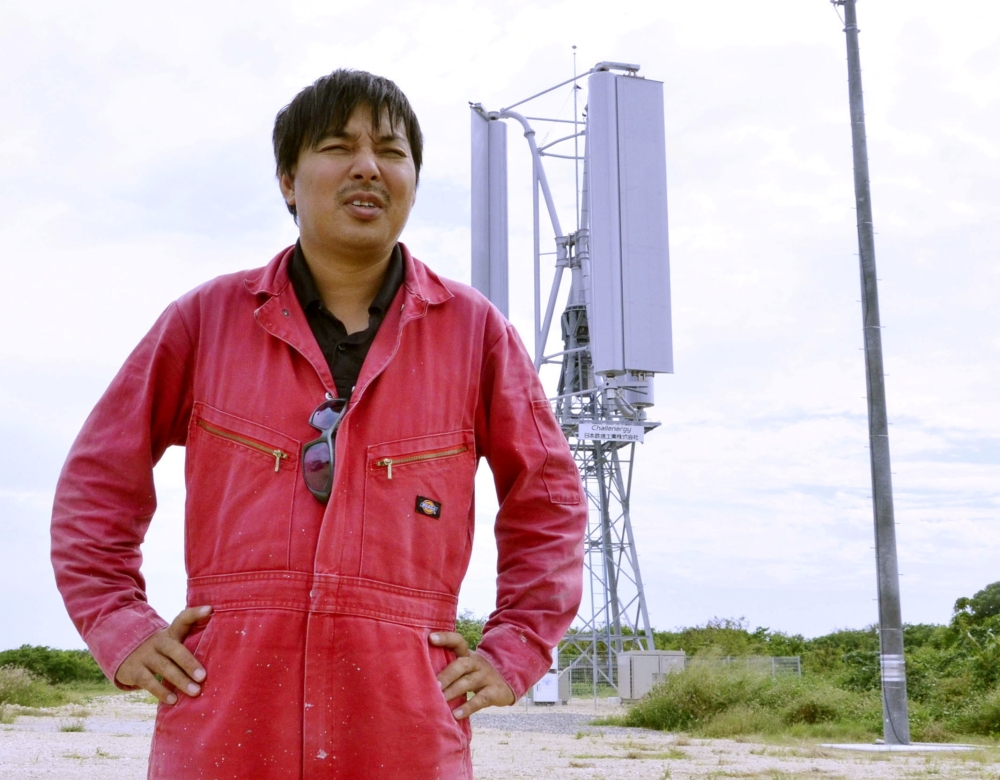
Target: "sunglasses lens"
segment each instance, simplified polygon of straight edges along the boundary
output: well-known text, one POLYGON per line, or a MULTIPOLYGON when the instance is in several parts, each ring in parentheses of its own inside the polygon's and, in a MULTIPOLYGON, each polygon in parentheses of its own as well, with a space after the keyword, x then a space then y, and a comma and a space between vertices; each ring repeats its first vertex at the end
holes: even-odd
POLYGON ((322 405, 313 412, 310 422, 313 426, 321 430, 328 430, 333 427, 343 411, 343 403, 339 398, 322 405))
POLYGON ((316 441, 307 446, 303 455, 303 475, 307 486, 311 490, 318 493, 328 493, 332 485, 332 461, 330 448, 325 441, 316 441))

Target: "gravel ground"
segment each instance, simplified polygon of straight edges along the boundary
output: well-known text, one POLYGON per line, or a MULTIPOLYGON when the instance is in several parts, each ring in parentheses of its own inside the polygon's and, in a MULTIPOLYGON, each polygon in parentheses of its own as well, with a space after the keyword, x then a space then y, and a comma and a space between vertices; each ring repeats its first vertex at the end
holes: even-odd
MULTIPOLYGON (((986 748, 965 753, 903 754, 877 754, 840 751, 802 743, 780 745, 724 740, 698 740, 675 734, 589 725, 592 718, 621 710, 602 701, 596 710, 592 701, 575 700, 565 707, 515 707, 478 713, 474 717, 473 757, 477 780, 507 780, 515 778, 614 780, 621 778, 659 780, 807 780, 997 780, 1000 776, 1000 748, 986 748)), ((62 780, 142 780, 146 775, 146 763, 155 710, 140 693, 104 697, 85 705, 18 713, 13 723, 0 726, 0 779, 55 778, 62 780)))

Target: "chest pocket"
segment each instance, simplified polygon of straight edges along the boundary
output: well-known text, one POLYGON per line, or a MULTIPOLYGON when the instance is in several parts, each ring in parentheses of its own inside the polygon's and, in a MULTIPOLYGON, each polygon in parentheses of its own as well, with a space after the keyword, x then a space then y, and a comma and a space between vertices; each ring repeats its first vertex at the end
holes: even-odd
POLYGON ((412 588, 455 593, 467 568, 472 543, 474 482, 476 461, 473 431, 467 430, 369 445, 366 458, 361 576, 412 588))
POLYGON ((187 491, 185 552, 190 576, 262 569, 283 569, 288 567, 290 529, 299 468, 299 442, 280 432, 198 402, 194 407, 188 434, 186 463, 187 491))

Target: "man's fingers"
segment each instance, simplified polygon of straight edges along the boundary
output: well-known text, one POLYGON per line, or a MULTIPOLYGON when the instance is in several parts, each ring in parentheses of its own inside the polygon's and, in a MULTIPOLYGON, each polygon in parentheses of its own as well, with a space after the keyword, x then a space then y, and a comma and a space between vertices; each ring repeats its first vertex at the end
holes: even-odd
POLYGON ((199 621, 209 617, 212 611, 212 606, 207 606, 192 607, 181 611, 175 618, 168 628, 167 633, 174 639, 180 642, 185 638, 195 624, 199 621))
MULTIPOLYGON (((447 690, 462 676, 473 670, 473 666, 467 642, 462 635, 456 632, 436 632, 429 635, 430 644, 452 650, 457 658, 436 676, 442 690, 447 690)), ((467 688, 452 694, 449 699, 466 692, 467 688)))
POLYGON ((466 695, 471 692, 473 696, 453 711, 454 715, 457 719, 463 719, 482 708, 495 705, 506 705, 514 703, 514 695, 511 689, 491 663, 474 651, 468 656, 457 658, 443 670, 437 676, 444 698, 449 701, 466 695))
POLYGON ((506 684, 502 684, 503 691, 499 690, 500 686, 494 685, 490 685, 476 692, 474 696, 463 704, 457 709, 453 713, 457 719, 463 719, 468 717, 475 712, 485 707, 497 704, 507 703, 500 699, 509 689, 506 684))
POLYGON ((193 654, 179 641, 174 639, 168 635, 162 635, 161 639, 154 645, 157 652, 158 664, 168 664, 165 669, 178 668, 185 677, 179 682, 173 679, 166 671, 153 667, 155 672, 166 677, 180 689, 187 691, 189 679, 201 683, 207 675, 206 670, 193 654))
POLYGON ((151 644, 144 643, 128 657, 119 669, 116 678, 120 683, 128 686, 141 688, 149 692, 160 701, 169 704, 175 704, 178 696, 165 685, 164 680, 183 690, 193 683, 174 665, 167 659, 157 653, 151 644), (178 687, 177 682, 181 683, 178 687))
MULTIPOLYGON (((209 618, 213 609, 209 606, 201 606, 183 610, 174 620, 166 632, 165 641, 158 643, 157 649, 176 664, 193 680, 197 682, 203 682, 207 674, 205 669, 190 651, 182 644, 183 640, 197 622, 209 618)), ((180 689, 185 690, 187 686, 186 681, 184 686, 178 685, 180 689)))
POLYGON ((429 635, 429 641, 436 646, 449 648, 459 657, 470 656, 470 651, 468 645, 464 637, 460 633, 454 632, 436 632, 429 635))
POLYGON ((162 684, 152 673, 143 668, 139 673, 129 684, 145 690, 151 694, 161 702, 168 704, 175 704, 177 700, 176 694, 171 691, 162 684))
MULTIPOLYGON (((150 659, 147 669, 172 685, 178 690, 190 696, 196 696, 201 692, 201 688, 184 669, 177 664, 167 654, 159 654, 150 659)), ((185 653, 190 656, 185 649, 185 653)))
POLYGON ((122 663, 116 673, 116 680, 124 685, 145 689, 162 702, 169 704, 177 703, 177 695, 168 688, 167 683, 188 696, 198 696, 201 692, 201 684, 208 674, 203 666, 182 643, 196 622, 209 618, 213 609, 209 605, 182 610, 168 628, 156 632, 140 644, 122 663))
POLYGON ((472 692, 473 696, 453 711, 456 719, 463 719, 486 706, 514 704, 513 692, 491 663, 477 653, 470 652, 466 640, 458 632, 436 632, 429 635, 429 640, 433 645, 450 649, 455 653, 456 659, 445 667, 437 676, 444 698, 449 701, 472 692))
POLYGON ((477 666, 473 657, 461 657, 451 663, 436 676, 446 700, 451 700, 468 692, 477 690, 488 682, 478 674, 477 666))

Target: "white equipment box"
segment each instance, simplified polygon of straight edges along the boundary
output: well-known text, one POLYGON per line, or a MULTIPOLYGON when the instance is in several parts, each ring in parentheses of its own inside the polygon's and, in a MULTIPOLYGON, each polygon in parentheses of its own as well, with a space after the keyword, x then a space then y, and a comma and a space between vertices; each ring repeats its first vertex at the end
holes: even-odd
POLYGON ((618 654, 618 686, 620 698, 624 701, 640 699, 669 673, 683 670, 685 666, 685 653, 681 651, 629 651, 618 654))

